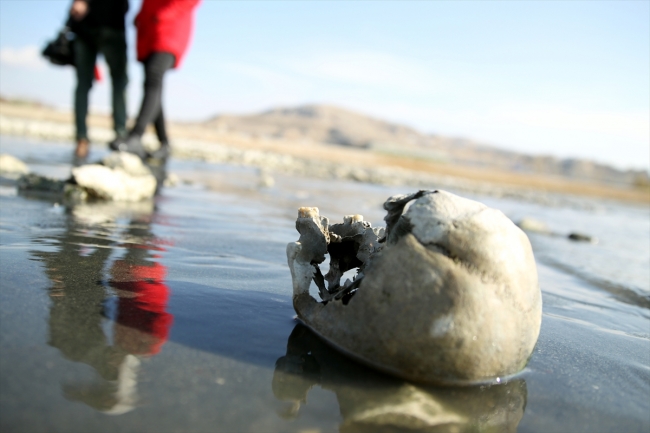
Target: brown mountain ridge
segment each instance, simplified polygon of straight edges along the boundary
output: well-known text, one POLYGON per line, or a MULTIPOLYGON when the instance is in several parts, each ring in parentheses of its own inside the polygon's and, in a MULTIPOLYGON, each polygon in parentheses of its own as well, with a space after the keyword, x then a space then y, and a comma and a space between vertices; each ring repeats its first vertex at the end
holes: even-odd
POLYGON ((610 166, 583 159, 562 159, 551 156, 525 154, 507 150, 461 138, 425 134, 407 126, 385 121, 331 105, 302 105, 295 107, 281 107, 249 115, 219 115, 203 122, 203 126, 222 132, 237 132, 257 137, 289 140, 305 146, 313 142, 365 149, 376 152, 433 161, 514 172, 542 174, 621 186, 648 185, 648 173, 643 170, 620 170, 610 166))

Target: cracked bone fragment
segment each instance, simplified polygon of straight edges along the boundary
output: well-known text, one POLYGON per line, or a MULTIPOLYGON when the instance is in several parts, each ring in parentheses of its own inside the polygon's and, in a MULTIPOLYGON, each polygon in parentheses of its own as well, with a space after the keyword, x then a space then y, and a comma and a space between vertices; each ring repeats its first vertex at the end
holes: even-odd
POLYGON ((298 218, 296 221, 296 229, 300 233, 300 237, 298 241, 287 246, 287 253, 288 263, 292 276, 294 296, 300 294, 309 293, 309 287, 312 279, 316 274, 317 269, 320 276, 320 271, 317 266, 324 261, 329 241, 328 226, 328 219, 324 217, 320 217, 318 208, 314 207, 300 207, 298 214, 298 218))
POLYGON ((374 228, 360 216, 346 216, 343 223, 329 226, 317 212, 300 212, 296 226, 301 235, 298 243, 289 244, 287 250, 294 286, 294 307, 301 321, 339 350, 368 365, 403 378, 419 382, 443 384, 469 384, 499 380, 522 370, 531 354, 540 330, 542 304, 534 258, 527 236, 500 211, 444 191, 419 191, 413 194, 390 197, 385 203, 387 228, 374 228), (324 289, 318 265, 323 261, 325 251, 331 255, 330 272, 324 277, 329 287, 324 289), (311 278, 318 284, 322 303, 308 295, 311 278), (357 267, 357 277, 340 287, 343 272, 357 267))
MULTIPOLYGON (((340 224, 334 224, 329 227, 330 233, 336 235, 327 247, 330 255, 330 270, 324 277, 328 284, 327 290, 331 294, 336 292, 340 286, 340 279, 347 270, 358 268, 358 279, 362 274, 363 269, 371 254, 383 247, 379 243, 379 237, 383 235, 383 229, 372 228, 371 224, 363 219, 363 215, 349 215, 344 217, 344 222, 340 224)), ((344 283, 344 287, 349 287, 352 281, 344 283)))

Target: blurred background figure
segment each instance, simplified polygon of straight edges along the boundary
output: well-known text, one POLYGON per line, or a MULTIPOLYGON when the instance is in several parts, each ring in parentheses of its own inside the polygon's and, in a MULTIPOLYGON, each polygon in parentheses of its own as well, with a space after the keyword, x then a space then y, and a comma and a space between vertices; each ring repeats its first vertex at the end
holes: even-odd
POLYGON ((143 0, 142 7, 135 20, 137 31, 137 59, 143 63, 145 72, 143 101, 135 125, 126 138, 119 137, 109 145, 114 150, 124 150, 143 157, 166 158, 170 151, 169 141, 166 130, 162 106, 162 91, 164 74, 171 68, 178 68, 189 44, 193 26, 193 11, 201 0, 143 0), (155 153, 148 153, 142 145, 141 139, 147 125, 153 123, 160 143, 160 147, 155 153))
POLYGON ((126 129, 126 109, 125 94, 128 81, 127 72, 127 48, 125 32, 125 16, 129 7, 128 0, 74 0, 70 9, 70 17, 69 24, 71 29, 77 36, 75 42, 75 58, 77 83, 74 100, 75 110, 76 138, 75 156, 82 159, 87 157, 89 150, 89 142, 86 121, 88 110, 88 95, 93 83, 95 75, 95 65, 98 53, 103 55, 110 69, 112 88, 112 99, 113 127, 117 138, 124 136, 126 129))

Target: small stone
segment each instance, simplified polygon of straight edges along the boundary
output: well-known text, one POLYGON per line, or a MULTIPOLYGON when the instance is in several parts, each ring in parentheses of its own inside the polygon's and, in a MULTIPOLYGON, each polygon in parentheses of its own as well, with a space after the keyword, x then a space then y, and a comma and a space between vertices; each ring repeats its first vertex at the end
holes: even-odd
POLYGON ((552 232, 545 223, 531 218, 524 218, 516 224, 523 230, 529 232, 534 232, 546 234, 550 234, 552 232))
POLYGON ((177 174, 173 173, 168 173, 163 183, 164 187, 173 187, 179 185, 181 181, 179 176, 177 174))
POLYGON ((260 169, 259 172, 258 188, 270 188, 274 186, 275 184, 275 180, 271 174, 266 171, 268 170, 260 169))
POLYGON ((21 175, 25 175, 29 173, 29 170, 26 164, 25 164, 20 160, 11 155, 7 154, 0 154, 0 175, 7 178, 16 179, 20 177, 21 175))
POLYGON ((28 174, 20 177, 17 182, 18 190, 22 192, 31 192, 49 194, 63 194, 65 186, 65 181, 51 178, 34 174, 28 174))
POLYGON ((598 239, 586 234, 572 232, 566 237, 569 239, 573 241, 579 242, 598 243, 598 239))
POLYGON ((102 159, 102 165, 114 170, 120 169, 127 174, 133 176, 147 176, 151 174, 151 172, 149 168, 143 164, 141 158, 134 154, 126 152, 112 152, 102 159))

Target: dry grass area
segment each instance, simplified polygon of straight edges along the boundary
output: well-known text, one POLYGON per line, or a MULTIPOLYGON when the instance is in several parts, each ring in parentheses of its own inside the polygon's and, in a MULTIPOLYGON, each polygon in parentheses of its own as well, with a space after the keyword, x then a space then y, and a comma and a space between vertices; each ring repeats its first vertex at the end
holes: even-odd
MULTIPOLYGON (((420 160, 415 158, 388 155, 366 150, 309 142, 302 142, 252 137, 241 134, 221 132, 201 124, 170 122, 169 127, 171 137, 199 140, 209 142, 216 142, 240 149, 257 149, 301 158, 358 165, 364 167, 378 166, 403 168, 412 171, 454 177, 476 182, 533 190, 603 198, 640 203, 650 203, 650 188, 644 185, 636 188, 623 188, 535 174, 527 174, 485 169, 420 160)), ((0 114, 11 117, 66 123, 70 123, 74 120, 71 112, 55 110, 51 108, 28 103, 0 102, 0 114)), ((90 127, 111 128, 111 119, 108 115, 92 114, 88 117, 90 127)))

